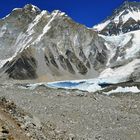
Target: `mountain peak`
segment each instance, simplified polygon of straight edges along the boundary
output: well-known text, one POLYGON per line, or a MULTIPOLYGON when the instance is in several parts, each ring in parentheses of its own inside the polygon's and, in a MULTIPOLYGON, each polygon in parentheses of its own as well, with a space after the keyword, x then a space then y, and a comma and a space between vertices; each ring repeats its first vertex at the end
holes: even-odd
POLYGON ((139 30, 140 28, 140 2, 135 2, 125 1, 122 5, 113 12, 112 16, 109 17, 104 21, 102 23, 95 26, 93 28, 100 33, 104 35, 117 35, 121 33, 126 33, 132 31, 139 30))
POLYGON ((27 13, 25 14, 29 13, 32 13, 36 15, 40 14, 41 12, 41 11, 37 6, 30 4, 26 4, 24 7, 20 8, 15 8, 11 11, 15 13, 16 12, 27 13))
POLYGON ((31 4, 27 4, 22 8, 27 11, 42 12, 41 11, 37 6, 31 4))
POLYGON ((122 5, 126 7, 129 6, 138 6, 139 4, 140 3, 136 1, 132 1, 126 0, 122 5))
POLYGON ((137 2, 132 1, 134 2, 127 1, 129 0, 124 1, 124 3, 122 5, 122 7, 127 7, 131 6, 135 3, 137 2))
POLYGON ((120 7, 115 10, 113 14, 126 10, 130 10, 130 11, 134 10, 135 11, 139 9, 140 9, 140 2, 132 1, 134 2, 126 1, 120 6, 120 7))

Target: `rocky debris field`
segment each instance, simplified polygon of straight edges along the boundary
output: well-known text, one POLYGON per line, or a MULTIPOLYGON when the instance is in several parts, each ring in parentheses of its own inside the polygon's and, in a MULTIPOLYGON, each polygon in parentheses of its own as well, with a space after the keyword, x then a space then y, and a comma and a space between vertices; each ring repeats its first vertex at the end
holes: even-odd
POLYGON ((23 89, 20 88, 16 85, 10 85, 3 84, 0 88, 0 96, 2 97, 0 101, 0 135, 1 137, 5 136, 6 138, 26 140, 31 139, 44 140, 42 139, 57 140, 140 140, 140 101, 139 103, 140 96, 139 94, 125 93, 126 94, 117 93, 110 96, 103 95, 102 93, 90 93, 73 90, 51 89, 43 87, 39 87, 35 90, 23 89), (5 116, 8 116, 8 119, 5 119, 5 116), (9 123, 9 117, 11 121, 9 123), (3 134, 4 130, 6 133, 3 134))
POLYGON ((47 138, 43 135, 42 130, 41 123, 38 121, 33 117, 29 114, 24 112, 23 110, 18 108, 13 102, 7 100, 3 97, 1 97, 0 100, 0 140, 25 140, 36 139, 40 139, 44 140, 47 138))

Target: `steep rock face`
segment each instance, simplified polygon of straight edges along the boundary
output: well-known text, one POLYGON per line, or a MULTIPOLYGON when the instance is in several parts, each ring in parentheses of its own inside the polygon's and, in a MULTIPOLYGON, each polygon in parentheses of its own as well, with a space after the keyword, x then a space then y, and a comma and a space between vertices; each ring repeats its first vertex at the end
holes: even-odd
POLYGON ((32 10, 33 7, 31 5, 27 5, 23 8, 13 9, 13 11, 8 15, 4 18, 0 20, 0 59, 6 59, 13 56, 15 52, 14 52, 18 47, 16 46, 16 42, 19 35, 27 30, 28 26, 28 24, 32 22, 36 16, 40 13, 40 10, 35 7, 34 8, 36 9, 32 10))
POLYGON ((11 32, 11 34, 6 36, 5 33, 1 35, 0 39, 5 39, 5 42, 0 42, 3 47, 1 47, 2 52, 1 57, 1 68, 10 78, 17 79, 30 79, 37 78, 47 80, 75 79, 96 77, 99 73, 99 72, 103 70, 106 65, 108 55, 108 51, 104 43, 104 39, 98 36, 92 29, 88 29, 84 26, 76 23, 64 13, 57 10, 50 13, 46 11, 41 11, 36 7, 31 5, 27 5, 22 9, 17 9, 13 10, 11 14, 0 22, 3 23, 0 29, 4 27, 6 31, 11 32), (7 41, 12 40, 12 43, 7 41), (10 26, 12 22, 12 27, 10 26), (14 37, 12 34, 15 34, 14 37))
POLYGON ((100 24, 97 25, 92 28, 97 31, 99 33, 103 35, 109 35, 109 36, 113 35, 117 35, 125 33, 132 31, 139 30, 140 28, 140 2, 130 2, 126 1, 122 6, 119 7, 121 8, 116 9, 111 17, 108 17, 107 20, 106 20, 100 24))
POLYGON ((18 79, 20 80, 25 79, 33 79, 37 78, 36 70, 37 66, 36 61, 34 57, 34 54, 32 54, 31 50, 27 49, 25 50, 21 53, 18 54, 15 58, 10 61, 7 61, 3 67, 3 68, 5 71, 9 76, 9 78, 18 79))

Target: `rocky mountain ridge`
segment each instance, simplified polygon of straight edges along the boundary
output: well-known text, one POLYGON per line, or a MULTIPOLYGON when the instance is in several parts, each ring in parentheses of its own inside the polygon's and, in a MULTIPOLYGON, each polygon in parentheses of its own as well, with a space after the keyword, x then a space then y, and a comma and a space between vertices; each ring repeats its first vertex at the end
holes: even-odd
MULTIPOLYGON (((0 66, 1 76, 5 75, 8 78, 23 80, 28 79, 37 79, 40 81, 48 81, 78 79, 83 79, 94 78, 103 76, 107 76, 109 71, 114 72, 114 70, 122 68, 130 63, 135 67, 128 72, 127 77, 125 77, 126 80, 135 79, 134 77, 138 77, 137 74, 139 75, 139 65, 136 60, 139 59, 140 50, 138 49, 140 44, 139 41, 140 32, 139 28, 134 29, 125 31, 129 33, 124 33, 113 26, 111 28, 105 28, 98 34, 95 28, 103 25, 98 25, 91 29, 84 26, 75 22, 63 12, 56 10, 51 13, 45 10, 41 11, 40 9, 35 6, 29 4, 24 7, 15 9, 11 13, 11 14, 0 20, 0 66), (105 34, 109 32, 115 30, 115 36, 109 36, 113 33, 105 34)), ((120 11, 127 10, 128 6, 127 2, 126 4, 122 6, 121 10, 117 10, 115 13, 121 19, 123 14, 120 17, 120 11)), ((129 3, 132 10, 139 11, 139 3, 137 4, 133 3, 129 3)), ((112 21, 118 17, 116 17, 112 16, 112 21)), ((126 25, 129 29, 131 23, 126 25)), ((118 19, 117 24, 119 24, 121 20, 118 19)), ((137 23, 139 26, 139 19, 137 23)), ((130 21, 130 18, 127 19, 130 21)))
POLYGON ((108 17, 106 20, 99 24, 94 26, 93 29, 97 31, 100 34, 108 36, 117 35, 127 33, 133 31, 139 30, 140 28, 140 3, 138 2, 131 2, 125 1, 122 5, 113 12, 112 16, 108 17))
POLYGON ((27 5, 22 9, 16 9, 7 17, 0 22, 4 22, 1 27, 1 29, 5 28, 1 37, 1 39, 5 39, 7 41, 1 43, 1 53, 2 51, 1 59, 3 59, 3 54, 6 58, 1 61, 1 65, 2 69, 8 74, 10 78, 18 79, 22 79, 43 77, 47 76, 51 79, 50 77, 63 77, 64 74, 69 77, 80 77, 92 72, 95 74, 96 69, 102 69, 106 62, 107 52, 103 43, 103 39, 100 37, 93 31, 80 24, 76 23, 64 13, 56 10, 51 13, 44 11, 40 12, 40 10, 34 11, 32 5, 27 5), (23 20, 23 16, 30 16, 33 18, 24 17, 24 19, 29 19, 20 25, 23 20), (15 26, 16 28, 10 27, 15 26), (24 10, 25 12, 20 12, 24 10), (11 40, 11 42, 6 42, 9 41, 11 40), (17 15, 18 12, 19 17, 17 15), (100 46, 97 44, 101 44, 100 46), (15 22, 11 21, 14 20, 15 22))

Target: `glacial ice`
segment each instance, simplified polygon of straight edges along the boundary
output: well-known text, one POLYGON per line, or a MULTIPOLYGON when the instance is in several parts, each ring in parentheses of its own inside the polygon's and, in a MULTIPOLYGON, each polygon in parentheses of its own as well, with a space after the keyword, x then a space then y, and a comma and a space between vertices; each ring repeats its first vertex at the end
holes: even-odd
POLYGON ((118 87, 114 90, 112 90, 108 92, 102 92, 105 94, 109 95, 115 93, 120 93, 118 92, 123 93, 129 93, 127 92, 135 93, 139 93, 140 91, 136 86, 131 86, 133 87, 123 87, 125 88, 121 87, 118 87))

